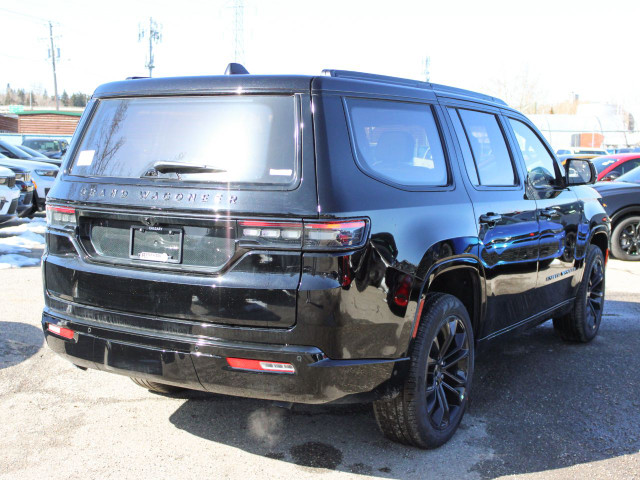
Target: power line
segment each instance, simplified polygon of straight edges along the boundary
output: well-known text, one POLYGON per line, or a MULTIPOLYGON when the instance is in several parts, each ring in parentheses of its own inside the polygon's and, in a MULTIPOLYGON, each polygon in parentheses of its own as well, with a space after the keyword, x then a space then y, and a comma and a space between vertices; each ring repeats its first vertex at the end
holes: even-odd
POLYGON ((16 15, 31 19, 32 21, 36 21, 38 23, 45 24, 49 23, 47 22, 49 21, 43 18, 28 14, 11 10, 4 8, 0 8, 0 12, 1 11, 16 15))

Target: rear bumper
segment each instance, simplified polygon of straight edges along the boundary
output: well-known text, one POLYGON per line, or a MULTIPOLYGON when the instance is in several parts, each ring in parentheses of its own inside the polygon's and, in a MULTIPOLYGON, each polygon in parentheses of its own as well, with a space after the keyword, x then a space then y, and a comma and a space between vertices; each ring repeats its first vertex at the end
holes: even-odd
POLYGON ((232 341, 208 337, 192 338, 176 333, 159 333, 118 326, 117 314, 110 312, 112 322, 108 324, 70 317, 46 307, 43 314, 42 323, 46 340, 50 348, 76 365, 198 390, 237 396, 298 403, 328 403, 379 390, 392 378, 397 364, 404 363, 407 359, 332 360, 314 346, 281 345, 232 341), (226 361, 228 357, 242 358, 290 363, 295 367, 295 374, 251 372, 231 369, 226 361), (47 323, 62 325, 75 331, 74 338, 69 340, 53 334, 47 330, 47 323))

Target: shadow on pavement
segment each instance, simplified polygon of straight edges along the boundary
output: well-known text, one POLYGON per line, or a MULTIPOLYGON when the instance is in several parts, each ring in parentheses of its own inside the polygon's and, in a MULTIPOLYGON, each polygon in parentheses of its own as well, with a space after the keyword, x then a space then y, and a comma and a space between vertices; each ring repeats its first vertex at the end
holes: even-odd
POLYGON ((0 369, 7 368, 18 364, 26 360, 39 351, 44 341, 43 332, 38 328, 24 323, 0 321, 0 369))
POLYGON ((273 407, 269 402, 191 392, 186 394, 188 399, 169 419, 175 426, 203 438, 239 448, 251 453, 303 466, 397 478, 413 470, 419 477, 431 465, 443 472, 461 473, 455 469, 467 465, 463 472, 471 470, 484 477, 545 471, 637 452, 640 448, 640 354, 640 325, 635 320, 640 304, 608 301, 605 316, 599 336, 589 345, 563 343, 555 334, 550 322, 521 334, 509 337, 486 348, 476 362, 475 382, 472 403, 459 431, 449 443, 434 451, 424 451, 395 444, 384 439, 378 431, 369 405, 331 406, 296 405, 291 412, 273 407))

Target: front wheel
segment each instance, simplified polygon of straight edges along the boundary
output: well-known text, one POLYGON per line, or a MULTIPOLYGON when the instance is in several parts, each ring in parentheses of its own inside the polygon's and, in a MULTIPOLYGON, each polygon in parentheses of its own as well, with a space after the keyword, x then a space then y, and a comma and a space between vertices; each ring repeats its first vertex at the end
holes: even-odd
POLYGON ((401 390, 396 396, 379 400, 374 403, 374 412, 378 425, 385 436, 394 441, 422 448, 436 448, 448 441, 458 428, 468 404, 474 364, 474 345, 472 328, 468 313, 461 301, 452 295, 437 293, 428 295, 425 301, 419 327, 412 349, 409 370, 401 390))
POLYGON ((568 341, 586 343, 592 340, 597 335, 601 321, 604 306, 605 286, 605 275, 604 256, 599 247, 591 244, 587 254, 583 279, 578 289, 572 310, 567 314, 561 317, 553 319, 553 326, 563 339, 568 341))
POLYGON ((640 261, 640 216, 632 216, 624 219, 617 224, 612 233, 611 242, 611 249, 613 254, 617 259, 631 261, 640 261))

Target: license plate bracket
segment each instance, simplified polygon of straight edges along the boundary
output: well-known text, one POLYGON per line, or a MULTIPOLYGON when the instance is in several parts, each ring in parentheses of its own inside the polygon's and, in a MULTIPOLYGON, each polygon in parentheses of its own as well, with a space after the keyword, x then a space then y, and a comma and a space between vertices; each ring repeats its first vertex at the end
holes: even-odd
POLYGON ((178 264, 182 262, 183 240, 183 230, 178 228, 135 226, 130 229, 130 258, 132 259, 153 262, 178 264))

